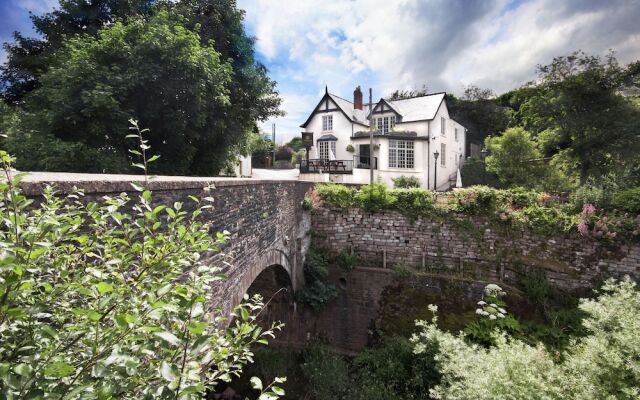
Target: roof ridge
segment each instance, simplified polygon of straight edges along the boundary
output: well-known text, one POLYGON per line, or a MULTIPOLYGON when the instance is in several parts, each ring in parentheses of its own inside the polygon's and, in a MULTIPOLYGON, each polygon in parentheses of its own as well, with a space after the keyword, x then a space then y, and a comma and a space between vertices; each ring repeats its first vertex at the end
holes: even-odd
POLYGON ((342 97, 335 94, 329 92, 328 94, 332 96, 334 96, 340 99, 348 102, 352 104, 353 104, 353 102, 342 97))
POLYGON ((440 92, 430 93, 428 94, 416 96, 411 97, 402 99, 390 100, 385 99, 386 101, 391 102, 395 102, 409 100, 417 98, 427 97, 437 95, 443 94, 446 95, 446 91, 442 91, 440 92))

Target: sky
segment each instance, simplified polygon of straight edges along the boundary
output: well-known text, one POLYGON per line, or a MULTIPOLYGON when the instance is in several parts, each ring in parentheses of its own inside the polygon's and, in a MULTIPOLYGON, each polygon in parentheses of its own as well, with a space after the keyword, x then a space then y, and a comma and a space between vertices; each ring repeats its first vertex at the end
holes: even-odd
MULTIPOLYGON (((640 59, 640 0, 238 0, 238 6, 246 11, 245 26, 248 33, 256 39, 257 58, 268 68, 271 77, 277 81, 286 116, 262 122, 261 127, 268 133, 275 122, 278 142, 298 136, 303 123, 320 99, 327 85, 330 92, 351 100, 355 86, 360 85, 367 96, 368 88, 372 87, 374 100, 386 96, 398 89, 419 89, 425 84, 430 92, 445 91, 460 95, 467 84, 490 88, 499 94, 519 86, 535 78, 536 65, 549 63, 554 56, 566 55, 580 49, 590 54, 604 55, 612 48, 621 64, 640 59)), ((41 13, 48 11, 57 4, 57 0, 0 0, 0 42, 10 40, 11 31, 32 32, 27 12, 41 13)), ((5 55, 0 51, 0 63, 5 55)))

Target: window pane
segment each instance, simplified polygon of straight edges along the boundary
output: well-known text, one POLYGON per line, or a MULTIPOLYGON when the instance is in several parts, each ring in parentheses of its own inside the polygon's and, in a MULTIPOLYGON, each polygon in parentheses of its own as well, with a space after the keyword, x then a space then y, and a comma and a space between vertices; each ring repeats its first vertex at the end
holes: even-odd
POLYGON ((446 145, 443 143, 441 143, 441 156, 440 154, 441 160, 441 165, 444 166, 445 166, 446 162, 446 145))

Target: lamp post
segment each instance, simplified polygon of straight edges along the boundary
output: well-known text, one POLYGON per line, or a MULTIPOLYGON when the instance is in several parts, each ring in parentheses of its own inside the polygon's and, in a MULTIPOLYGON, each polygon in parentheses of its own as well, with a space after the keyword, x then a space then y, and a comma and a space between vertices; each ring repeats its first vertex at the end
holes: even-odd
POLYGON ((434 193, 437 189, 437 162, 439 155, 440 155, 438 151, 436 150, 433 155, 434 155, 434 193))

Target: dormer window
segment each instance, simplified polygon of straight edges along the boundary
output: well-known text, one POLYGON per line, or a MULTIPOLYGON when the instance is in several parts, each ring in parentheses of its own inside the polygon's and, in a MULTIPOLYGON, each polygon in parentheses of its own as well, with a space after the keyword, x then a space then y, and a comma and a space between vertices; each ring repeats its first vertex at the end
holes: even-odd
POLYGON ((333 116, 331 115, 324 115, 326 116, 322 116, 322 130, 326 132, 327 131, 332 131, 333 129, 333 116))
POLYGON ((396 121, 396 117, 397 116, 393 115, 391 116, 375 118, 375 125, 377 130, 384 134, 386 134, 390 132, 395 127, 396 121))

